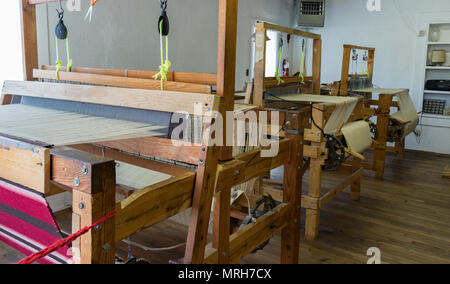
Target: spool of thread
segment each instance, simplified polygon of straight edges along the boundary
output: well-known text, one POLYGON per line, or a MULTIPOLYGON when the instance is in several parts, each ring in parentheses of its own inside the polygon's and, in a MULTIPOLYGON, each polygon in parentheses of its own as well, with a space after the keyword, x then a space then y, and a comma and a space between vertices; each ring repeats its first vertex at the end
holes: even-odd
POLYGON ((441 66, 442 64, 446 62, 446 51, 444 50, 434 50, 432 54, 432 63, 438 65, 436 66, 441 66))

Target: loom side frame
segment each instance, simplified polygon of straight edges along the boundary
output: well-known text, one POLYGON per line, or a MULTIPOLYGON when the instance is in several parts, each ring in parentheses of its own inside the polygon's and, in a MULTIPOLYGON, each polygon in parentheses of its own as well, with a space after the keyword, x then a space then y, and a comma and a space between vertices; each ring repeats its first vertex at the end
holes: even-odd
MULTIPOLYGON (((378 100, 373 100, 373 94, 369 93, 370 98, 365 98, 365 108, 366 116, 377 116, 377 127, 378 135, 371 148, 374 152, 374 157, 371 163, 367 162, 363 163, 363 167, 367 170, 374 171, 378 179, 384 179, 386 152, 396 153, 398 159, 403 159, 405 151, 405 138, 395 143, 394 147, 388 146, 387 136, 388 136, 391 108, 399 109, 398 103, 394 101, 395 94, 385 94, 381 93, 378 100), (371 108, 375 106, 375 110, 371 108)), ((343 59, 341 75, 341 82, 334 82, 334 86, 339 86, 339 94, 335 93, 333 95, 348 96, 348 82, 350 77, 355 76, 349 74, 349 68, 351 60, 351 52, 353 49, 360 50, 367 50, 369 56, 368 63, 369 79, 373 82, 373 75, 375 59, 375 48, 345 44, 343 47, 343 59)))
MULTIPOLYGON (((309 159, 308 163, 302 163, 299 169, 302 177, 309 167, 310 172, 309 187, 308 194, 302 195, 300 201, 301 207, 306 209, 306 218, 305 239, 314 240, 318 237, 320 218, 320 210, 322 206, 348 187, 351 187, 351 200, 359 201, 362 172, 361 159, 356 157, 348 157, 346 163, 340 167, 339 171, 348 174, 339 185, 335 186, 329 193, 322 195, 322 167, 328 157, 328 152, 326 148, 326 142, 318 126, 322 129, 335 107, 330 104, 315 104, 311 111, 306 115, 308 119, 302 123, 298 130, 298 134, 290 134, 291 137, 297 137, 302 145, 297 149, 298 155, 309 159), (317 125, 313 124, 308 120, 312 116, 317 125)), ((313 39, 313 56, 312 77, 306 77, 305 81, 312 80, 313 94, 319 95, 321 90, 321 58, 322 42, 321 35, 265 23, 259 22, 256 29, 257 36, 263 39, 264 45, 256 43, 255 52, 255 58, 262 57, 260 61, 255 62, 255 80, 254 103, 264 106, 264 91, 269 87, 277 85, 275 78, 265 78, 266 46, 267 30, 273 30, 297 36, 313 39)), ((281 200, 279 190, 271 185, 281 183, 268 179, 262 190, 281 200)), ((364 101, 360 100, 351 116, 350 121, 356 121, 364 118, 364 101)), ((294 77, 283 78, 286 84, 300 82, 300 78, 294 77)))
MULTIPOLYGON (((122 227, 118 229, 115 225, 115 219, 127 219, 136 211, 147 210, 138 204, 160 193, 164 196, 170 197, 169 191, 172 185, 178 182, 187 186, 194 182, 191 197, 193 211, 190 224, 184 262, 196 264, 204 262, 206 238, 213 195, 216 191, 217 169, 219 160, 226 163, 232 160, 230 147, 203 146, 198 161, 195 182, 192 178, 193 174, 188 173, 176 177, 166 186, 162 183, 132 194, 127 200, 131 203, 120 203, 117 217, 110 220, 97 230, 91 232, 72 245, 82 248, 79 263, 114 263, 114 235, 123 236, 152 224, 152 220, 147 219, 148 216, 139 216, 140 222, 135 222, 127 228, 121 233, 122 227)), ((72 149, 63 149, 52 154, 52 168, 57 169, 62 164, 67 171, 53 171, 52 181, 74 192, 74 215, 73 219, 74 229, 90 224, 118 206, 114 201, 115 187, 113 183, 114 177, 114 162, 94 156, 85 152, 72 149), (99 168, 83 179, 83 187, 87 183, 87 190, 73 189, 73 178, 80 174, 80 165, 85 165, 91 168, 99 168), (75 208, 82 200, 89 201, 82 211, 75 208)), ((292 139, 288 138, 284 143, 289 146, 289 158, 285 163, 288 174, 285 183, 285 205, 279 206, 277 210, 238 234, 247 237, 267 231, 273 231, 272 225, 267 223, 267 219, 282 222, 278 228, 283 228, 282 253, 282 263, 298 263, 299 230, 300 222, 291 223, 292 218, 300 213, 299 203, 301 186, 296 178, 298 169, 303 157, 298 157, 295 149, 300 147, 299 138, 292 139)), ((213 110, 217 108, 222 114, 233 110, 236 55, 237 0, 219 0, 219 32, 217 86, 218 103, 210 107, 213 110)), ((54 2, 57 0, 22 0, 22 9, 24 52, 24 71, 26 80, 33 80, 33 69, 37 69, 37 45, 35 4, 54 2)), ((234 247, 237 241, 229 236, 230 211, 216 210, 213 238, 213 246, 218 251, 230 251, 230 247, 234 247)), ((231 187, 224 186, 216 195, 216 202, 221 208, 226 207, 231 187)), ((245 251, 255 248, 270 238, 273 234, 263 233, 261 238, 252 241, 245 251)), ((239 257, 230 259, 230 253, 219 254, 218 263, 234 262, 244 255, 240 252, 239 257)), ((278 166, 279 162, 273 162, 271 158, 260 158, 259 163, 269 164, 268 169, 278 166)), ((3 92, 2 103, 7 104, 11 103, 11 93, 3 92)), ((77 145, 78 148, 97 151, 94 145, 77 145)), ((124 155, 111 148, 108 153, 124 159, 124 155)), ((213 121, 210 117, 204 124, 206 130, 213 121)), ((180 208, 188 207, 186 199, 180 208)), ((235 157, 237 161, 246 157, 235 157)), ((143 160, 135 160, 143 165, 143 160)), ((242 167, 237 163, 236 169, 242 167)), ((163 109, 170 108, 163 105, 163 109)), ((255 167, 248 168, 253 171, 255 167)), ((235 170, 232 166, 229 170, 235 170)))

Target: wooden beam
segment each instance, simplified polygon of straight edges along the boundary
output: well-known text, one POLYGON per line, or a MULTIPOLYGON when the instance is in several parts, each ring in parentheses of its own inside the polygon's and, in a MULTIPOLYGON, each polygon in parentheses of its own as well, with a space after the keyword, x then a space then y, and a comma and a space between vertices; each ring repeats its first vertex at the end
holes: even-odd
MULTIPOLYGON (((161 83, 159 80, 121 77, 115 76, 70 72, 59 71, 59 80, 64 81, 98 85, 116 87, 140 89, 153 90, 161 90, 161 83)), ((198 93, 211 94, 211 87, 206 85, 167 81, 164 84, 164 90, 167 91, 179 92, 198 93)), ((33 69, 33 77, 36 79, 43 79, 54 80, 56 76, 56 71, 33 69)))
MULTIPOLYGON (((322 179, 322 168, 328 155, 321 155, 316 158, 311 158, 310 165, 309 190, 308 195, 310 198, 317 199, 321 197, 322 179)), ((319 140, 307 138, 307 132, 305 132, 305 139, 311 141, 311 146, 320 149, 325 149, 325 143, 322 139, 321 129, 324 129, 324 121, 325 109, 323 105, 315 104, 312 113, 312 119, 315 123, 312 124, 310 133, 318 133, 319 140)), ((308 240, 315 240, 318 235, 318 229, 320 217, 320 210, 316 210, 312 208, 308 208, 306 211, 305 238, 308 240)))
POLYGON ((59 0, 24 0, 27 1, 29 5, 33 5, 42 4, 46 3, 59 2, 59 0))
POLYGON ((296 29, 289 28, 276 25, 265 22, 262 22, 263 27, 267 30, 271 30, 283 32, 284 33, 302 37, 314 39, 321 39, 321 35, 308 32, 296 29))
POLYGON ((289 139, 285 139, 279 142, 279 151, 276 157, 261 157, 261 149, 250 151, 236 157, 234 161, 227 162, 219 165, 217 176, 216 193, 228 187, 232 187, 243 183, 261 175, 271 170, 279 167, 286 163, 290 158, 291 145, 292 141, 289 139))
POLYGON ((369 47, 359 46, 355 45, 345 44, 344 47, 345 49, 349 49, 352 50, 350 49, 364 50, 371 51, 375 51, 375 48, 369 47))
MULTIPOLYGON (((222 102, 219 108, 219 110, 223 117, 226 118, 226 113, 230 111, 234 111, 235 79, 236 67, 236 55, 237 33, 237 28, 238 0, 219 0, 218 29, 218 48, 217 71, 217 95, 222 98, 222 102)), ((228 161, 232 159, 232 147, 227 145, 220 148, 220 154, 219 161, 228 161)), ((227 124, 224 124, 223 130, 224 136, 224 141, 228 141, 226 136, 227 132, 227 124)))
POLYGON ((195 114, 197 105, 201 106, 202 111, 217 110, 219 97, 212 95, 149 90, 138 90, 134 89, 110 87, 88 86, 68 84, 35 82, 5 81, 2 92, 3 94, 44 98, 67 101, 79 102, 114 106, 126 108, 131 108, 169 112, 180 112, 184 111, 190 114, 195 114))
POLYGON ((346 48, 344 45, 343 57, 341 73, 341 75, 340 96, 347 96, 348 88, 349 71, 350 67, 351 52, 351 48, 346 48))
POLYGON ((38 146, 6 137, 0 136, 0 177, 4 179, 24 186, 44 194, 48 193, 50 190, 50 150, 45 147, 38 146))
POLYGON ((320 95, 321 85, 321 68, 322 46, 322 40, 323 39, 319 38, 318 39, 314 39, 313 46, 313 65, 312 69, 313 75, 313 94, 320 95))
POLYGON ((217 264, 229 264, 230 260, 230 235, 231 231, 230 227, 231 207, 231 189, 229 186, 217 194, 214 199, 213 220, 213 233, 212 246, 218 250, 218 260, 217 264))
MULTIPOLYGON (((235 264, 251 252, 260 245, 273 237, 278 232, 284 229, 288 222, 288 207, 285 203, 277 207, 273 210, 265 215, 257 219, 256 223, 253 223, 247 226, 230 237, 230 255, 229 259, 231 264, 235 264)), ((214 264, 218 263, 218 251, 214 249, 209 249, 205 261, 208 264, 214 264)))
MULTIPOLYGON (((297 76, 292 76, 290 77, 284 77, 282 78, 284 82, 285 83, 278 84, 278 80, 277 82, 276 78, 270 77, 265 77, 264 80, 264 86, 265 88, 276 87, 284 86, 290 84, 296 83, 300 83, 302 82, 302 78, 300 78, 297 76)), ((313 79, 312 75, 307 77, 305 77, 304 80, 305 82, 312 81, 313 79)))
POLYGON ((194 193, 192 201, 192 211, 190 221, 184 260, 185 264, 202 264, 204 259, 205 250, 209 225, 212 203, 216 181, 218 158, 218 148, 210 142, 211 135, 211 126, 213 122, 213 118, 209 117, 204 121, 204 127, 203 140, 208 142, 202 150, 203 155, 198 164, 194 193))
POLYGON ((169 218, 191 207, 195 178, 195 173, 186 173, 138 191, 117 205, 116 230, 116 243, 139 231, 169 218))
MULTIPOLYGON (((112 162, 115 170, 115 164, 113 160, 105 158, 81 151, 68 147, 58 147, 51 150, 51 180, 65 186, 90 194, 96 194, 103 190, 102 187, 97 184, 98 180, 93 180, 91 176, 104 171, 103 167, 109 167, 108 162, 112 162)), ((114 188, 115 186, 115 179, 114 181, 114 188)))
POLYGON ((254 82, 253 103, 257 106, 263 108, 264 106, 264 93, 265 89, 264 82, 265 75, 266 55, 267 32, 264 27, 263 23, 257 23, 256 27, 255 38, 255 55, 254 78, 254 82))
POLYGON ((386 155, 387 139, 389 129, 390 117, 390 111, 393 100, 394 95, 380 94, 379 97, 379 102, 377 112, 377 139, 376 141, 378 146, 374 149, 374 168, 376 171, 376 176, 379 180, 384 178, 385 164, 386 155))
POLYGON ((201 150, 205 148, 201 145, 195 144, 180 147, 174 144, 174 140, 154 137, 146 137, 142 138, 139 138, 110 141, 95 143, 97 145, 123 151, 138 154, 183 162, 194 165, 198 164, 200 158, 203 154, 201 150))
POLYGON ((340 184, 332 190, 327 193, 320 198, 320 208, 321 208, 345 189, 353 184, 358 180, 360 180, 363 174, 363 169, 361 168, 355 172, 350 178, 345 179, 345 181, 340 184))
MULTIPOLYGON (((281 250, 281 264, 299 264, 299 259, 301 220, 301 201, 303 176, 304 172, 302 170, 304 165, 303 156, 303 148, 304 142, 303 135, 295 134, 287 134, 287 137, 291 138, 291 144, 290 155, 286 161, 289 161, 284 167, 283 202, 289 205, 288 218, 289 221, 287 227, 282 231, 281 250)), ((297 125, 301 125, 305 118, 301 116, 297 116, 297 125)))
POLYGON ((193 170, 183 167, 177 166, 162 162, 156 161, 142 157, 137 156, 136 153, 128 153, 126 152, 91 144, 81 144, 79 145, 70 145, 72 148, 99 156, 103 156, 107 158, 126 163, 151 170, 175 176, 184 174, 190 172, 194 172, 193 170))
MULTIPOLYGON (((73 198, 72 211, 73 209, 72 224, 73 233, 84 227, 89 226, 106 215, 112 213, 115 208, 116 183, 115 168, 115 161, 106 159, 65 147, 52 150, 52 177, 53 181, 72 188, 73 198)), ((113 264, 115 260, 115 216, 96 228, 88 232, 72 243, 73 257, 74 264, 113 264)))
POLYGON ((8 105, 12 103, 13 96, 5 94, 2 94, 0 98, 0 105, 8 105))
POLYGON ((35 6, 28 3, 28 0, 20 0, 21 6, 22 33, 23 57, 24 79, 31 81, 33 78, 33 69, 38 67, 38 56, 37 41, 36 18, 36 11, 35 6))
MULTIPOLYGON (((108 69, 95 68, 77 67, 72 67, 71 72, 114 76, 133 78, 148 79, 153 79, 153 76, 160 72, 158 71, 134 70, 108 69)), ((208 85, 212 86, 217 84, 217 75, 208 73, 177 72, 168 72, 168 81, 179 82, 208 85)), ((56 70, 56 66, 42 66, 41 69, 44 70, 56 70)), ((62 67, 60 71, 67 71, 67 67, 62 67)))

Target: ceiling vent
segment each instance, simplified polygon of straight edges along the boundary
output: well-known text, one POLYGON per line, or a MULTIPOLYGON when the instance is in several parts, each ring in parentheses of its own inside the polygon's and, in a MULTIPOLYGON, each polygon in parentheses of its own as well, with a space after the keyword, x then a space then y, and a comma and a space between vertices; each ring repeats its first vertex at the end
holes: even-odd
POLYGON ((310 0, 306 1, 300 0, 298 5, 299 10, 298 23, 299 26, 318 27, 324 27, 325 17, 325 0, 310 0))

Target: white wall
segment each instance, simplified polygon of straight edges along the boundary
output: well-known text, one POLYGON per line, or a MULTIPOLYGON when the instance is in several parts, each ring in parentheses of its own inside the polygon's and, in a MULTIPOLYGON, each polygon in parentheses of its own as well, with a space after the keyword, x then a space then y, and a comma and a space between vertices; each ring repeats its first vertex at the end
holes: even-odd
MULTIPOLYGON (((92 23, 84 22, 83 18, 89 4, 90 0, 82 0, 82 12, 66 12, 65 22, 69 28, 70 38, 70 50, 75 66, 134 69, 156 70, 160 64, 159 45, 159 36, 157 32, 157 22, 160 14, 159 0, 109 0, 99 1, 95 8, 92 23)), ((173 70, 181 72, 204 72, 215 73, 217 64, 217 30, 218 0, 169 0, 168 14, 170 18, 171 30, 169 48, 173 70)), ((237 53, 237 88, 242 88, 247 80, 246 69, 250 68, 251 57, 250 40, 252 33, 252 25, 255 20, 263 20, 290 26, 293 22, 293 0, 239 0, 239 8, 237 53)), ((38 6, 38 33, 40 65, 55 63, 55 43, 54 29, 57 23, 57 15, 55 9, 60 6, 57 2, 38 6)), ((65 44, 59 43, 64 65, 65 63, 65 44)))
POLYGON ((4 80, 22 80, 23 78, 22 50, 21 27, 19 1, 0 1, 0 33, 2 38, 0 48, 0 86, 2 86, 4 80))
MULTIPOLYGON (((326 19, 325 28, 316 29, 312 31, 323 34, 322 82, 328 82, 340 80, 340 76, 342 61, 343 44, 351 44, 376 47, 374 78, 374 85, 392 88, 410 88, 412 97, 419 111, 421 111, 423 86, 417 85, 416 81, 423 76, 422 70, 417 66, 423 66, 422 58, 416 54, 416 48, 423 38, 419 38, 419 29, 417 24, 421 21, 421 12, 435 12, 450 11, 450 0, 381 0, 381 12, 369 12, 366 7, 367 0, 328 0, 326 7, 326 19)), ((413 149, 450 154, 450 128, 423 126, 423 137, 418 145, 414 136, 408 137, 407 147, 413 149)))

